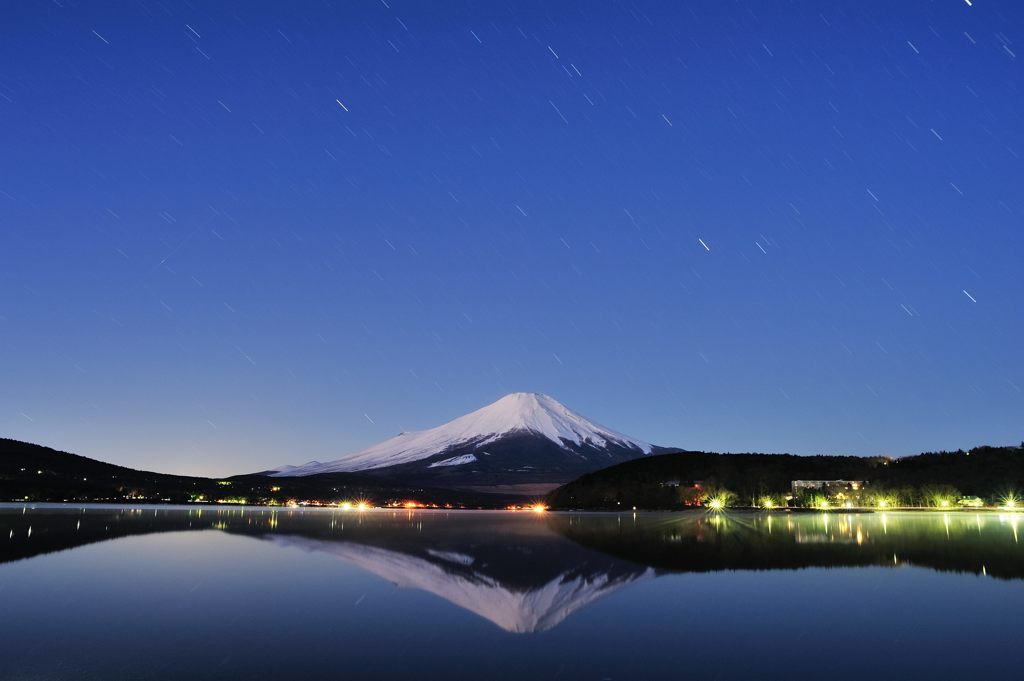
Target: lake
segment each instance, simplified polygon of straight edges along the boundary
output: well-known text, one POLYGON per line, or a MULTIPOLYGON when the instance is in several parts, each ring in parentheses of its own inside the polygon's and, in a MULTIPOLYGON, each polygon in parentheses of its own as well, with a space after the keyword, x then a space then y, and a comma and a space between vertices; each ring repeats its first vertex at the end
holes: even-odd
POLYGON ((203 507, 100 507, 0 505, 0 679, 518 679, 876 679, 1017 678, 1024 659, 1024 553, 1016 514, 981 513, 592 513, 473 512, 203 507))

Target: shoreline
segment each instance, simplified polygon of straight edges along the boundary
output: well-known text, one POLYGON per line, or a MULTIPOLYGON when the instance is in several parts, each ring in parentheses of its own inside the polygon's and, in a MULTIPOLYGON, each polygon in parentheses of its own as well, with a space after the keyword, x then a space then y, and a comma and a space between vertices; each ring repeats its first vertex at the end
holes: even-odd
POLYGON ((865 507, 816 509, 800 507, 767 509, 750 506, 733 506, 716 510, 700 507, 677 509, 640 508, 632 509, 595 509, 545 508, 541 510, 530 508, 451 508, 370 506, 365 508, 343 507, 339 505, 283 505, 147 502, 129 503, 115 502, 30 501, 0 501, 0 509, 54 508, 109 509, 130 509, 137 508, 175 510, 248 510, 338 512, 350 514, 389 512, 425 513, 475 512, 528 514, 533 515, 558 514, 657 514, 690 515, 697 514, 727 516, 733 513, 773 515, 793 514, 798 515, 821 514, 835 515, 905 513, 958 514, 1024 514, 1024 508, 979 507, 975 508, 897 507, 880 509, 865 507))

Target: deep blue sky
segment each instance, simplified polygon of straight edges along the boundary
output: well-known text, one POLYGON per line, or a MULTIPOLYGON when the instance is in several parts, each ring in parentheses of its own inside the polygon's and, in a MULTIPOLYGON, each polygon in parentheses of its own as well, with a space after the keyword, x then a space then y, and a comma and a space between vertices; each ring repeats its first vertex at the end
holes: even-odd
POLYGON ((359 2, 109 3, 60 1, 9 5, 0 34, 0 433, 128 465, 172 472, 225 474, 337 456, 405 430, 433 426, 516 390, 545 391, 598 422, 655 443, 723 451, 890 454, 1020 441, 1024 435, 1024 78, 1024 4, 987 1, 552 3, 359 2))

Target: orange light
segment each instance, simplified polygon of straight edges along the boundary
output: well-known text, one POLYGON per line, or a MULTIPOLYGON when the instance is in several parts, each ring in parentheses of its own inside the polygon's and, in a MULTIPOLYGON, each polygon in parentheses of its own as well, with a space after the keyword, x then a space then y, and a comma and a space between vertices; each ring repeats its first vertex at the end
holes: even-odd
POLYGON ((416 502, 411 500, 404 503, 404 507, 408 509, 414 509, 418 507, 420 505, 416 502))
POLYGON ((360 511, 364 511, 370 508, 370 504, 365 501, 358 501, 356 505, 356 509, 360 511))
POLYGON ((536 504, 532 506, 532 510, 536 513, 541 513, 545 512, 547 509, 546 505, 540 504, 536 504))

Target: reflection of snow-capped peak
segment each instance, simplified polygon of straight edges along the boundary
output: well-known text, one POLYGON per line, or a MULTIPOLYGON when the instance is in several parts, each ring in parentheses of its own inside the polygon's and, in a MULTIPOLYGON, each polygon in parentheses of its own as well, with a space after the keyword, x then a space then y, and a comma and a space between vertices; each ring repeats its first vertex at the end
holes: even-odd
POLYGON ((474 558, 463 553, 448 551, 442 551, 431 549, 427 549, 427 553, 437 558, 450 562, 466 566, 471 565, 475 562, 474 558))
MULTIPOLYGON (((530 433, 544 437, 561 446, 568 444, 598 447, 617 446, 635 450, 638 455, 651 453, 651 444, 627 436, 590 421, 549 396, 537 393, 518 392, 507 395, 489 405, 440 426, 427 430, 407 432, 332 462, 277 468, 276 475, 287 476, 375 469, 418 461, 461 445, 484 445, 512 433, 530 433)), ((464 464, 472 461, 460 456, 431 466, 464 464)))
POLYGON ((352 542, 327 541, 296 536, 274 534, 268 538, 279 545, 296 547, 308 551, 327 552, 399 586, 427 591, 488 620, 505 630, 516 633, 538 632, 554 627, 571 614, 598 599, 635 581, 654 576, 653 568, 644 568, 635 574, 613 578, 601 573, 590 576, 572 575, 567 572, 534 589, 521 590, 505 587, 495 579, 472 569, 473 558, 462 554, 430 553, 444 562, 457 564, 458 569, 454 570, 417 556, 352 542))

